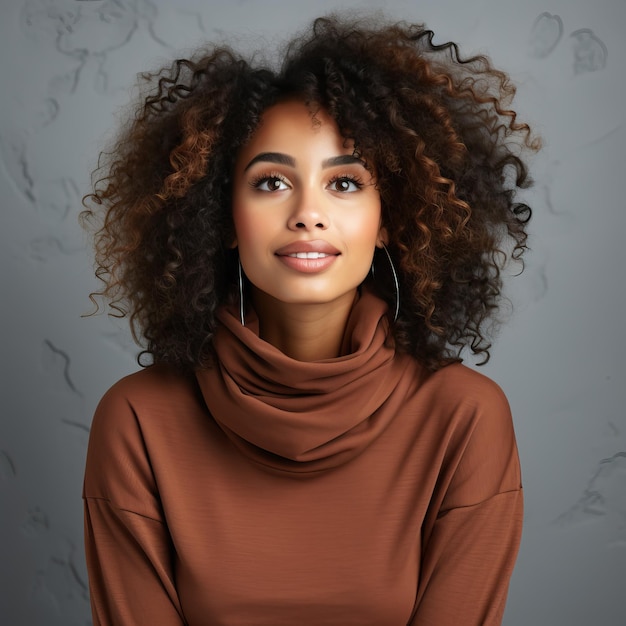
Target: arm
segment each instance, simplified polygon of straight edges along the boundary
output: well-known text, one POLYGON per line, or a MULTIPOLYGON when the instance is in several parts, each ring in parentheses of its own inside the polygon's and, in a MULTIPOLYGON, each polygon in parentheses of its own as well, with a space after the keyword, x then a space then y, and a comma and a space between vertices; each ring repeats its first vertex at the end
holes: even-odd
POLYGON ((148 456, 135 415, 123 392, 123 384, 117 384, 101 401, 93 420, 86 465, 84 486, 85 546, 94 626, 136 626, 141 623, 159 626, 183 626, 184 621, 174 582, 173 565, 174 549, 163 516, 148 456))
POLYGON ((409 626, 499 626, 504 612, 509 582, 517 554, 522 525, 522 490, 499 494, 482 503, 445 512, 436 522, 422 557, 422 571, 416 612, 409 626))
POLYGON ((180 626, 184 625, 171 570, 171 546, 165 525, 160 521, 144 517, 138 514, 117 509, 108 501, 95 498, 85 498, 85 545, 90 588, 91 603, 94 626, 136 626, 140 624, 148 624, 156 626, 180 626))
POLYGON ((489 382, 472 412, 472 418, 459 421, 445 460, 429 514, 423 527, 421 571, 415 611, 409 626, 499 626, 503 616, 510 579, 517 555, 522 530, 523 512, 523 496, 517 448, 508 403, 498 387, 489 382))

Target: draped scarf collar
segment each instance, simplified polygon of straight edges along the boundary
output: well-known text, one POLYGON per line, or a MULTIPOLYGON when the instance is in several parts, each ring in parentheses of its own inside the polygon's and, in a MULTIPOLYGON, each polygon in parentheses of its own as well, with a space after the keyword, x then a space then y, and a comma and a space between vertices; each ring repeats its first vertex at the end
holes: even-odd
POLYGON ((355 304, 348 320, 343 342, 342 357, 307 363, 293 359, 258 337, 256 320, 242 327, 234 308, 224 307, 218 313, 219 324, 214 343, 218 359, 213 367, 196 371, 196 376, 205 402, 213 418, 233 444, 254 461, 274 468, 295 472, 311 472, 338 466, 359 454, 385 429, 397 410, 399 402, 390 400, 407 366, 407 359, 397 355, 390 339, 386 304, 371 293, 365 291, 355 304))

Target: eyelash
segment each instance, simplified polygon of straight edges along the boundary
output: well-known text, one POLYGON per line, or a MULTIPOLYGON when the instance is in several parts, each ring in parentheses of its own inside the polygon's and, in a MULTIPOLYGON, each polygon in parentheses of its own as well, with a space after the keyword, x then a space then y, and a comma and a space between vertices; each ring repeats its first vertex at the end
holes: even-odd
POLYGON ((348 174, 341 174, 343 175, 338 175, 332 178, 329 182, 329 187, 335 184, 339 181, 347 181, 355 185, 358 191, 364 186, 362 179, 356 175, 348 174))
MULTIPOLYGON (((264 173, 256 176, 249 183, 251 187, 257 189, 264 183, 270 180, 277 180, 288 185, 287 179, 281 174, 274 172, 264 173)), ((347 181, 355 185, 358 191, 364 186, 364 184, 361 178, 355 175, 346 173, 335 176, 329 180, 328 185, 330 187, 341 181, 347 181)))
POLYGON ((268 173, 264 173, 254 177, 249 183, 251 187, 257 189, 265 182, 272 180, 278 180, 288 185, 287 179, 279 173, 273 172, 268 173))

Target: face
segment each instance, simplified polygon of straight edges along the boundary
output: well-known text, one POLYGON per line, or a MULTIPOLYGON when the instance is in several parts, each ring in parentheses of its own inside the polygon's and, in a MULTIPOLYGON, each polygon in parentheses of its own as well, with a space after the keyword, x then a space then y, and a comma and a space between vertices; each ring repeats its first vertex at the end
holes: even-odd
POLYGON ((236 240, 243 269, 253 286, 253 297, 282 303, 313 304, 352 302, 357 288, 370 269, 375 246, 381 246, 386 237, 381 225, 381 203, 373 176, 349 144, 345 146, 334 120, 321 109, 313 118, 305 105, 297 100, 276 104, 266 111, 256 132, 238 156, 234 173, 233 212, 236 240))

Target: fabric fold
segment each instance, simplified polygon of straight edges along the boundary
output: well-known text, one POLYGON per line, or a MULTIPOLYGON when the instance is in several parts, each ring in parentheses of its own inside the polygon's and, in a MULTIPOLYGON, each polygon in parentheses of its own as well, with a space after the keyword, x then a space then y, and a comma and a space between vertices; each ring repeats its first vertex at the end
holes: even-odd
POLYGON ((399 382, 409 360, 396 354, 390 339, 386 304, 372 293, 364 292, 354 306, 347 324, 343 343, 345 354, 336 358, 313 362, 296 361, 258 337, 255 319, 245 327, 240 324, 236 311, 224 307, 217 315, 220 323, 215 340, 218 362, 214 367, 197 371, 196 376, 207 406, 217 423, 238 448, 259 462, 292 471, 313 471, 337 466, 362 452, 384 429, 393 418, 399 403, 393 399, 399 382))

